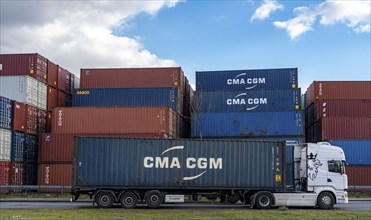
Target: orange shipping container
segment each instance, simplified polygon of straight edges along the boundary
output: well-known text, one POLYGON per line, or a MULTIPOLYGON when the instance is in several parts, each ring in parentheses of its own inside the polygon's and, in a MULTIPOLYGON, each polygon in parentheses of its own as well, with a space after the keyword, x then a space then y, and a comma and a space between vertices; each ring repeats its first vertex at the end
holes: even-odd
MULTIPOLYGON (((38 184, 41 186, 72 186, 72 163, 68 163, 66 164, 60 163, 62 164, 39 164, 38 171, 38 184)), ((61 192, 61 189, 47 189, 43 190, 39 191, 46 192, 61 192)), ((69 190, 64 190, 65 193, 69 190)))
POLYGON ((307 100, 306 103, 306 108, 316 100, 333 99, 371 99, 371 81, 314 81, 307 90, 306 95, 307 100))
POLYGON ((346 169, 346 173, 348 177, 348 185, 349 190, 358 190, 356 191, 365 190, 371 190, 371 174, 370 176, 371 170, 371 166, 347 166, 346 169))
POLYGON ((166 67, 164 68, 122 68, 100 69, 81 69, 80 74, 81 79, 80 84, 80 88, 149 88, 182 88, 181 92, 184 94, 185 80, 184 73, 180 67, 166 67))
POLYGON ((52 133, 86 134, 105 134, 109 133, 114 134, 163 134, 169 137, 178 137, 177 114, 168 107, 81 107, 75 108, 55 108, 52 113, 52 133))

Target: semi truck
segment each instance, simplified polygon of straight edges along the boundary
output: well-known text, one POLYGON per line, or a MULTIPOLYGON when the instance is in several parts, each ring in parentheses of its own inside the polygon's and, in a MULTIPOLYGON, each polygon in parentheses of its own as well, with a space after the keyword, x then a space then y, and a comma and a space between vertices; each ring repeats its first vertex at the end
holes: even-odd
POLYGON ((324 142, 316 143, 309 143, 294 145, 289 154, 285 142, 271 141, 252 141, 227 139, 223 140, 187 139, 148 139, 126 138, 80 137, 75 137, 73 172, 72 201, 78 200, 80 195, 87 194, 101 208, 108 208, 118 204, 127 209, 134 208, 139 204, 145 204, 152 208, 157 208, 166 203, 180 203, 185 202, 186 198, 197 198, 201 195, 217 194, 227 202, 234 203, 238 202, 251 208, 268 209, 274 206, 308 206, 330 209, 336 204, 348 202, 347 190, 348 186, 345 170, 345 156, 342 149, 324 142), (292 178, 292 184, 288 185, 288 178, 292 178))

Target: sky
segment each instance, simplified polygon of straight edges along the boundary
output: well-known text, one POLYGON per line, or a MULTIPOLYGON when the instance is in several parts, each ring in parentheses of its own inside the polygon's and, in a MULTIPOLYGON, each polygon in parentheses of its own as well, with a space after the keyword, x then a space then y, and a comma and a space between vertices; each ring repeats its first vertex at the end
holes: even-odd
POLYGON ((370 26, 371 0, 339 0, 307 1, 282 0, 208 1, 204 0, 178 1, 161 0, 155 1, 148 0, 136 1, 123 0, 109 1, 24 1, 0 0, 0 53, 39 53, 53 62, 69 70, 79 77, 80 68, 153 67, 180 66, 192 85, 195 85, 195 71, 283 68, 298 67, 299 85, 304 93, 312 81, 327 80, 371 80, 371 47, 370 26))

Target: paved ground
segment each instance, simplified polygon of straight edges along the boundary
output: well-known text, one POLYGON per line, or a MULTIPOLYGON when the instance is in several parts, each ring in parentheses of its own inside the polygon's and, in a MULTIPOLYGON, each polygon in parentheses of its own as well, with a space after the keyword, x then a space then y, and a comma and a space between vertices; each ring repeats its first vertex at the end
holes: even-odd
MULTIPOLYGON (((12 208, 13 209, 88 209, 97 208, 97 206, 93 206, 92 201, 86 200, 87 201, 70 202, 65 199, 64 200, 58 199, 2 199, 0 202, 0 209, 12 208)), ((160 207, 163 209, 244 209, 249 208, 243 206, 240 204, 232 205, 216 203, 185 203, 181 204, 166 204, 160 207)), ((371 211, 371 199, 359 199, 355 200, 351 200, 348 204, 343 204, 335 205, 335 209, 340 210, 367 210, 371 211)), ((145 205, 138 205, 137 209, 138 208, 146 209, 149 208, 145 205)), ((300 209, 298 208, 290 207, 289 209, 300 209)), ((314 208, 308 207, 307 209, 312 209, 314 208)), ((118 206, 114 208, 122 208, 118 206)))

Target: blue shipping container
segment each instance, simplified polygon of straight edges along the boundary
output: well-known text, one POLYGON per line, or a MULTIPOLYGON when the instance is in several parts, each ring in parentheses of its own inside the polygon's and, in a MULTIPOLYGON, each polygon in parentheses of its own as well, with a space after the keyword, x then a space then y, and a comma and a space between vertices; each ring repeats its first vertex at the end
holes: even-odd
POLYGON ((247 70, 237 70, 215 71, 196 71, 196 91, 245 91, 249 90, 272 89, 294 89, 298 88, 297 68, 285 68, 281 69, 269 69, 247 70))
POLYGON ((284 90, 263 90, 237 91, 227 91, 205 92, 201 91, 196 93, 194 101, 193 100, 194 108, 200 112, 208 113, 221 112, 265 112, 272 111, 270 112, 285 111, 298 111, 300 107, 300 89, 289 89, 284 90))
POLYGON ((24 162, 29 163, 36 163, 38 159, 38 137, 34 135, 28 135, 27 133, 26 138, 26 144, 24 150, 24 162))
POLYGON ((327 141, 332 145, 340 147, 343 149, 346 156, 346 162, 350 165, 371 165, 371 140, 329 140, 331 141, 327 141))
POLYGON ((11 161, 19 163, 24 162, 24 152, 26 144, 26 134, 21 132, 17 132, 15 130, 12 135, 11 157, 11 161))
POLYGON ((299 111, 297 112, 261 112, 239 113, 201 113, 193 115, 193 137, 213 138, 232 137, 238 138, 253 137, 282 136, 304 136, 303 112, 299 111))
POLYGON ((134 88, 132 89, 81 89, 75 90, 73 98, 73 107, 107 107, 120 106, 124 107, 137 106, 162 106, 171 107, 175 112, 182 113, 183 106, 181 104, 183 100, 183 97, 178 97, 180 94, 177 89, 171 88, 134 88))
POLYGON ((259 142, 236 140, 212 140, 170 139, 142 139, 78 137, 75 142, 74 172, 75 179, 74 185, 80 189, 92 187, 114 187, 141 188, 149 187, 153 188, 162 187, 178 189, 210 189, 227 188, 232 189, 261 188, 280 189, 284 187, 283 164, 285 153, 282 142, 259 142))
POLYGON ((24 174, 23 180, 23 184, 26 185, 37 185, 38 179, 38 165, 34 163, 27 163, 23 165, 25 166, 24 167, 23 176, 24 174))
POLYGON ((12 105, 12 100, 8 99, 9 98, 1 97, 0 95, 0 128, 7 129, 9 130, 12 129, 12 114, 13 110, 12 105))

